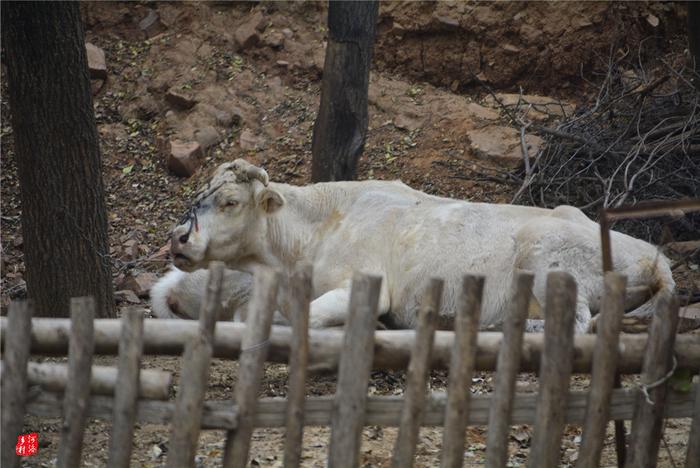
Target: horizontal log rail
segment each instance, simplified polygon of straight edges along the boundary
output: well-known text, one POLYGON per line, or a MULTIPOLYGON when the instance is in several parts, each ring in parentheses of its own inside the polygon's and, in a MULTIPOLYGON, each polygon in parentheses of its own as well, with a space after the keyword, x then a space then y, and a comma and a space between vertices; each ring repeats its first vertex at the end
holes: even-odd
MULTIPOLYGON (((147 319, 144 324, 144 355, 181 355, 185 344, 199 333, 199 326, 195 321, 147 319)), ((415 340, 415 332, 410 330, 375 331, 374 342, 375 350, 373 367, 377 369, 403 369, 407 367, 415 340)), ((67 355, 70 319, 32 319, 32 338, 31 353, 37 355, 67 355)), ((343 343, 343 331, 335 329, 309 330, 309 365, 312 370, 336 370, 343 343)), ((246 324, 228 322, 217 324, 214 339, 214 357, 235 359, 239 357, 243 338, 246 333, 246 324)), ((620 335, 618 370, 624 374, 635 374, 641 372, 643 356, 647 345, 647 334, 624 335, 620 335)), ((95 355, 117 355, 122 322, 114 319, 98 319, 94 321, 95 355)), ((500 332, 480 332, 475 370, 494 371, 503 336, 500 332)), ((700 334, 682 334, 677 337, 674 349, 679 368, 700 369, 700 334)), ((544 334, 525 334, 520 364, 520 372, 534 372, 538 370, 544 343, 544 334)), ((287 364, 291 341, 291 328, 274 326, 270 334, 267 361, 287 364)), ((591 334, 575 335, 573 373, 590 373, 596 336, 591 334)), ((454 334, 449 331, 436 331, 431 356, 431 369, 448 369, 454 334)), ((2 318, 0 322, 0 337, 4 343, 8 319, 2 318)))
MULTIPOLYGON (((399 426, 404 396, 368 396, 364 425, 395 427, 399 426)), ((201 425, 203 429, 236 430, 237 408, 230 400, 210 400, 204 402, 201 425)), ((283 398, 263 398, 258 401, 253 425, 258 428, 271 427, 284 427, 287 401, 283 398)), ((136 420, 142 423, 169 424, 175 407, 174 401, 138 400, 136 420)), ((308 397, 305 402, 303 422, 305 426, 330 426, 334 396, 308 397)), ((42 417, 61 417, 61 407, 62 395, 50 392, 34 392, 28 397, 27 412, 32 415, 42 417)), ((608 420, 631 420, 639 388, 613 389, 608 420)), ((665 419, 692 417, 695 393, 700 389, 696 384, 689 393, 671 391, 665 407, 665 419)), ((515 394, 511 425, 534 424, 537 394, 515 394)), ((444 422, 445 408, 447 397, 446 393, 431 393, 426 400, 422 426, 442 426, 444 422)), ((487 425, 493 395, 472 395, 469 410, 468 425, 473 426, 487 425)), ((572 391, 568 397, 565 418, 566 424, 583 424, 588 392, 572 391)), ((90 398, 88 412, 90 418, 111 419, 113 412, 113 397, 94 395, 90 398)))

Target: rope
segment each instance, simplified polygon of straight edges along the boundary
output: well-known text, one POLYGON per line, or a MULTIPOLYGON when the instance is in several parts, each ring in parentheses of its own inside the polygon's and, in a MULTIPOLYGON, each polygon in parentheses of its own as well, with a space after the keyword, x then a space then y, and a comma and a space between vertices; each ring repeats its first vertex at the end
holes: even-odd
POLYGON ((649 384, 640 384, 639 386, 643 393, 648 404, 653 406, 654 402, 652 401, 648 392, 654 389, 667 382, 671 377, 675 371, 677 367, 677 360, 675 356, 676 355, 672 355, 673 364, 671 370, 666 374, 662 377, 656 381, 649 384))

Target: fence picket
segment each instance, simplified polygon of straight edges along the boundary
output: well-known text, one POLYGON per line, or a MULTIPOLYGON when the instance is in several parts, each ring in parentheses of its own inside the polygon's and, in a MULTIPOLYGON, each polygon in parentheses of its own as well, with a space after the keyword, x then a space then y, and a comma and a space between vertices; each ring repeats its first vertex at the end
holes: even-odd
POLYGON ((377 322, 377 312, 381 283, 381 277, 360 274, 356 273, 353 277, 350 301, 349 318, 346 324, 340 363, 336 393, 333 402, 331 421, 331 437, 328 464, 330 468, 355 467, 359 465, 359 455, 361 443, 361 434, 364 423, 368 384, 372 366, 373 352, 372 344, 377 322))
POLYGON ((569 390, 569 381, 572 369, 573 353, 573 339, 577 291, 576 283, 570 274, 563 272, 550 272, 547 277, 545 313, 544 351, 542 355, 534 432, 527 466, 534 468, 559 466, 560 448, 565 422, 565 413, 569 390))
POLYGON ((120 342, 117 381, 114 394, 114 406, 112 432, 110 443, 108 466, 112 468, 123 467, 129 467, 132 450, 133 431, 136 415, 139 386, 139 380, 143 333, 143 313, 135 308, 128 308, 122 317, 122 334, 120 342))
POLYGON ((58 454, 57 467, 62 468, 70 468, 80 466, 84 432, 87 423, 88 405, 90 394, 90 377, 94 346, 94 333, 93 324, 95 312, 95 300, 91 297, 71 298, 70 312, 71 316, 71 326, 68 357, 68 379, 63 404, 63 423, 61 427, 61 438, 58 454))
POLYGON ((465 432, 468 422, 467 417, 469 413, 470 391, 476 358, 478 329, 484 281, 484 277, 467 275, 463 279, 463 286, 455 319, 455 338, 451 356, 448 389, 448 396, 445 414, 441 463, 442 468, 454 468, 462 466, 465 441, 465 432))
POLYGON ((213 336, 217 318, 220 314, 221 304, 221 291, 224 268, 223 262, 212 262, 210 266, 206 297, 200 311, 199 323, 200 334, 186 345, 185 350, 180 381, 171 428, 169 450, 167 461, 167 467, 195 466, 195 458, 201 425, 202 411, 208 380, 210 363, 213 351, 213 336))
POLYGON ((27 386, 28 382, 27 371, 27 365, 30 353, 32 319, 33 309, 31 302, 27 301, 13 301, 10 305, 8 315, 8 326, 13 331, 5 336, 5 344, 2 379, 0 384, 2 393, 2 442, 1 467, 14 467, 19 466, 19 458, 14 451, 18 436, 22 430, 26 406, 27 386))
POLYGON ((293 273, 288 290, 288 301, 292 332, 289 363, 289 389, 287 394, 286 423, 284 454, 284 466, 290 468, 300 466, 301 459, 304 423, 304 411, 306 380, 308 360, 308 330, 309 308, 312 292, 312 269, 310 265, 305 265, 293 273))
POLYGON ((398 435, 395 444, 392 462, 392 467, 399 468, 412 466, 417 445, 420 427, 424 416, 427 385, 430 373, 429 364, 437 318, 440 308, 444 282, 440 279, 432 278, 429 283, 424 293, 418 315, 415 344, 407 372, 406 381, 406 387, 398 435))
POLYGON ((508 458, 508 439, 511 421, 516 379, 520 366, 524 328, 526 322, 534 277, 531 273, 520 273, 514 278, 511 308, 503 328, 503 345, 498 354, 497 372, 494 378, 494 392, 489 413, 489 420, 486 449, 486 466, 490 468, 501 468, 506 466, 508 458))
POLYGON ((662 434, 662 428, 669 370, 672 369, 673 349, 679 317, 679 304, 677 298, 664 298, 654 314, 649 334, 647 351, 645 355, 641 380, 642 385, 649 385, 648 394, 649 402, 643 391, 639 391, 632 421, 631 439, 626 467, 644 468, 656 466, 658 451, 662 434))
POLYGON ((610 397, 612 393, 618 358, 618 345, 622 319, 624 312, 626 277, 616 272, 607 272, 604 279, 605 287, 600 317, 597 329, 597 341, 594 353, 593 364, 586 414, 586 421, 584 425, 579 455, 576 466, 580 468, 595 467, 599 465, 607 427, 610 408, 610 397))
POLYGON ((253 430, 256 406, 257 394, 263 372, 273 314, 276 306, 276 301, 280 278, 279 272, 260 267, 255 273, 252 299, 249 305, 246 327, 247 331, 242 341, 238 378, 235 391, 235 402, 239 411, 238 418, 238 426, 236 430, 228 432, 224 452, 223 466, 230 468, 247 466, 251 438, 253 430))
POLYGON ((697 463, 700 459, 700 384, 694 386, 695 396, 694 407, 693 411, 690 434, 689 433, 688 445, 686 455, 686 468, 692 468, 697 466, 697 463))

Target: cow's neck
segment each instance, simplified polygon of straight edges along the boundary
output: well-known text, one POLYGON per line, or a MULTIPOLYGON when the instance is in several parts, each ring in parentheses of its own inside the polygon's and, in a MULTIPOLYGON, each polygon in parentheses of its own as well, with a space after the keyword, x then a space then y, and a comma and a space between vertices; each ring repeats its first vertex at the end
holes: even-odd
POLYGON ((291 269, 302 261, 312 262, 315 255, 315 250, 317 243, 314 238, 323 227, 343 212, 350 201, 348 190, 338 184, 317 184, 300 187, 283 184, 271 183, 270 187, 282 194, 285 200, 285 205, 275 214, 267 219, 266 254, 271 255, 279 266, 291 269))

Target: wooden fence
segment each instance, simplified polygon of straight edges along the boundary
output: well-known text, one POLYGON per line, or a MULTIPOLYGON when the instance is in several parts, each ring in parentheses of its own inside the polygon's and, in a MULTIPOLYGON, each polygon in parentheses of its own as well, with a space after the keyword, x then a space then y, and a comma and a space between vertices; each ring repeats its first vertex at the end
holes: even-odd
POLYGON ((14 448, 25 414, 64 418, 57 466, 72 467, 80 465, 83 434, 88 417, 113 421, 108 467, 129 467, 135 421, 171 424, 167 466, 193 466, 201 429, 227 430, 222 466, 243 468, 247 463, 252 432, 255 427, 286 427, 284 466, 300 466, 303 426, 324 425, 332 427, 328 462, 331 467, 358 466, 363 425, 399 426, 391 466, 404 467, 413 464, 420 426, 443 426, 442 467, 460 467, 464 460, 465 428, 469 425, 487 425, 486 463, 490 468, 507 466, 509 427, 514 424, 535 425, 527 464, 532 467, 557 467, 565 423, 584 426, 577 467, 598 467, 606 429, 610 420, 632 420, 631 433, 626 453, 626 467, 655 466, 664 418, 692 417, 685 466, 698 466, 700 458, 700 391, 697 384, 684 394, 668 388, 670 371, 677 368, 700 369, 700 335, 676 335, 678 303, 671 297, 655 312, 648 335, 620 335, 626 279, 615 272, 606 274, 602 313, 595 335, 573 335, 576 285, 571 276, 557 271, 548 275, 544 334, 523 334, 533 276, 525 273, 515 278, 510 309, 502 333, 477 333, 484 278, 465 275, 453 332, 435 331, 443 283, 438 279, 430 280, 421 303, 415 331, 376 331, 376 314, 381 278, 357 274, 353 279, 349 320, 344 330, 308 330, 308 309, 311 296, 311 268, 299 269, 280 289, 281 275, 264 269, 256 274, 247 324, 215 323, 220 301, 223 266, 214 262, 199 322, 147 320, 136 310, 127 311, 120 320, 94 320, 94 302, 87 297, 72 300, 71 319, 31 319, 31 304, 15 301, 1 324, 4 358, 2 369, 2 467, 18 466, 14 448), (233 401, 205 401, 210 360, 216 356, 241 361, 233 401), (404 396, 367 396, 371 368, 408 369, 404 396), (289 390, 286 398, 257 398, 265 360, 289 363, 289 390), (176 401, 167 401, 171 378, 166 372, 139 369, 142 354, 178 354, 184 353, 176 401), (305 384, 309 368, 338 369, 338 384, 335 396, 305 397, 305 384), (493 395, 471 395, 470 387, 474 370, 496 370, 493 395), (292 327, 270 327, 278 290, 285 292, 292 327), (539 393, 519 394, 514 391, 517 374, 523 371, 539 371, 539 393), (450 368, 447 393, 427 392, 430 368, 450 368), (569 391, 571 372, 591 373, 589 392, 569 391), (636 388, 612 388, 616 372, 642 375, 636 388), (29 363, 30 354, 67 355, 68 365, 29 363), (94 354, 119 355, 117 369, 91 365, 94 354))

